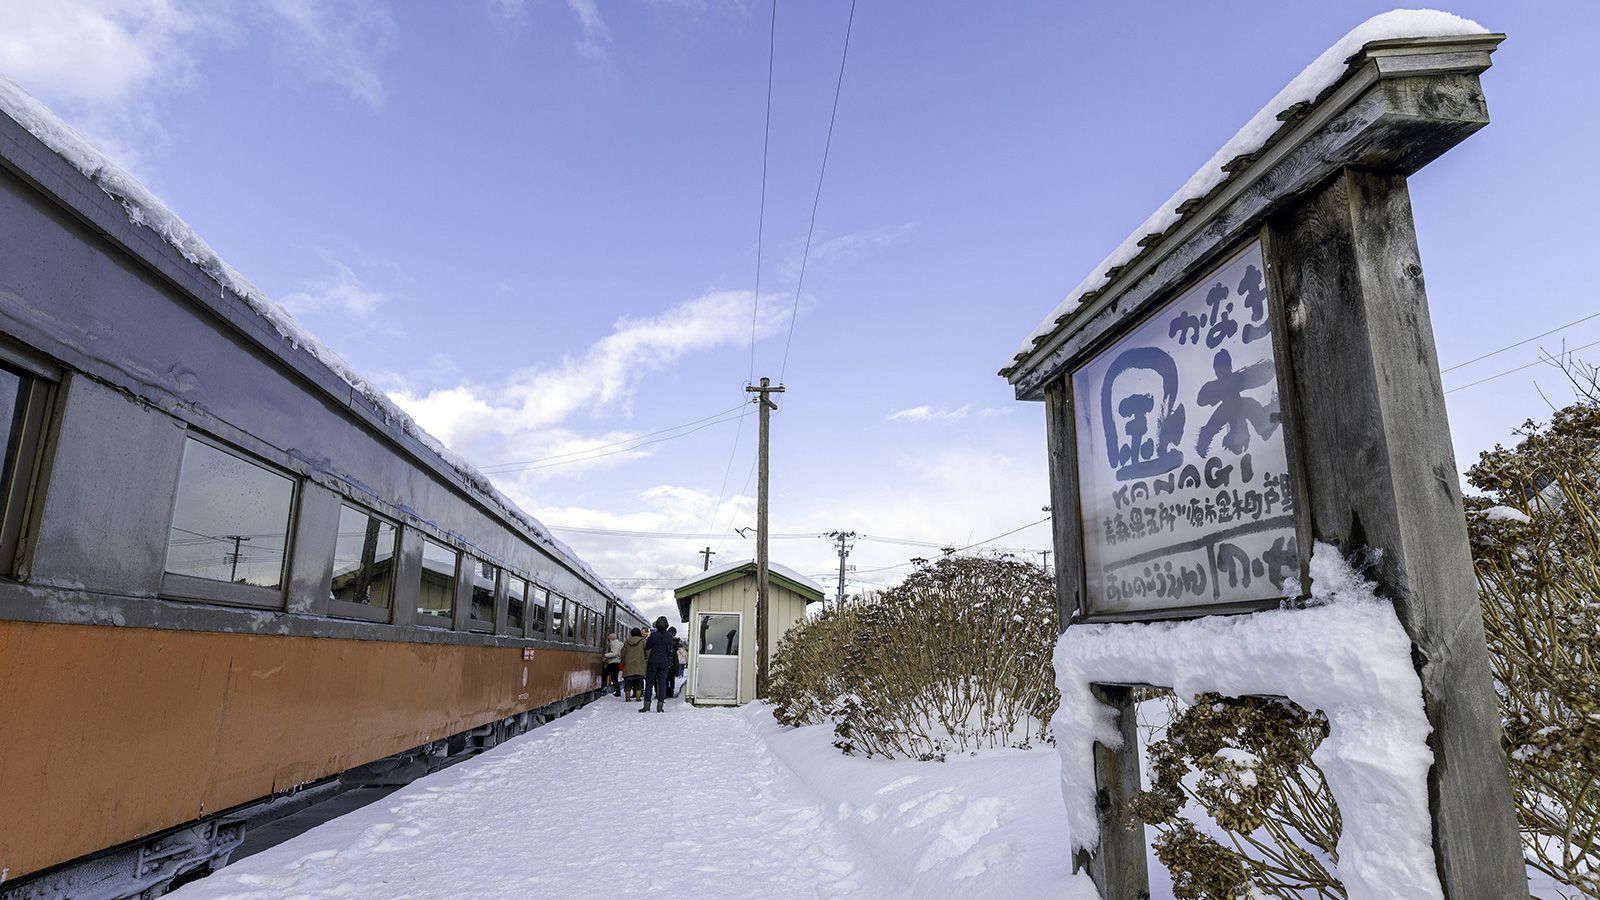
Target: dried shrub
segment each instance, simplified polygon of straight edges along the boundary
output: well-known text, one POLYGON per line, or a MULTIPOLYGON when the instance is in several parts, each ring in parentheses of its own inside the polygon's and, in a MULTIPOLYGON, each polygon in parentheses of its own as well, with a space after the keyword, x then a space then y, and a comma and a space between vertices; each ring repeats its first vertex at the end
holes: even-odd
POLYGON ((1149 743, 1150 788, 1137 794, 1131 804, 1134 814, 1160 833, 1153 844, 1157 857, 1173 876, 1174 895, 1181 900, 1228 900, 1254 896, 1344 898, 1346 894, 1334 871, 1341 822, 1337 806, 1311 754, 1329 732, 1326 718, 1289 702, 1259 697, 1234 698, 1202 693, 1193 705, 1180 711, 1174 699, 1169 707, 1171 718, 1162 737, 1149 743), (1204 810, 1220 834, 1206 834, 1188 814, 1196 807, 1204 810))
POLYGON ((846 753, 930 760, 992 747, 1024 747, 1049 739, 1046 724, 1058 702, 1050 657, 1058 634, 1052 582, 1040 568, 1008 556, 948 556, 933 562, 920 561, 918 569, 899 585, 884 591, 872 602, 829 613, 790 631, 777 649, 771 693, 779 720, 790 725, 832 721, 838 747, 846 753))
POLYGON ((1558 412, 1547 427, 1525 424, 1520 445, 1485 452, 1467 474, 1470 484, 1487 495, 1467 498, 1468 522, 1490 656, 1505 729, 1507 759, 1527 863, 1584 897, 1600 897, 1600 457, 1600 407, 1592 398, 1558 412))

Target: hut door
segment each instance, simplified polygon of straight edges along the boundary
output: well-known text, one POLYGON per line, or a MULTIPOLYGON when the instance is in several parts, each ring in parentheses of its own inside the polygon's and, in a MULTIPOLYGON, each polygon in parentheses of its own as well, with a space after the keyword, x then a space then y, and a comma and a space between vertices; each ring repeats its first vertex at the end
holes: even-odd
POLYGON ((739 653, 741 618, 739 613, 716 612, 699 614, 695 627, 696 652, 695 681, 692 696, 697 703, 722 703, 737 704, 740 667, 739 653))

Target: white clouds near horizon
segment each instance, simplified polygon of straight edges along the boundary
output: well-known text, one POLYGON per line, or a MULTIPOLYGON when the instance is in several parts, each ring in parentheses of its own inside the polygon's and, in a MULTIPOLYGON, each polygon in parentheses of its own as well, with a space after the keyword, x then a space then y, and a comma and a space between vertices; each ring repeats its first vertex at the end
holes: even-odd
MULTIPOLYGON (((553 445, 576 438, 564 425, 574 419, 611 411, 630 416, 635 392, 644 379, 690 354, 718 348, 747 346, 753 334, 756 341, 779 333, 790 321, 788 300, 772 294, 763 297, 752 323, 751 291, 714 291, 677 304, 652 317, 620 317, 610 333, 558 363, 517 370, 496 383, 472 383, 420 392, 404 388, 390 393, 391 398, 446 444, 470 458, 491 460, 510 455, 510 447, 522 448, 519 457, 527 457, 529 447, 546 456, 553 445)), ((626 455, 606 458, 619 462, 626 455)))

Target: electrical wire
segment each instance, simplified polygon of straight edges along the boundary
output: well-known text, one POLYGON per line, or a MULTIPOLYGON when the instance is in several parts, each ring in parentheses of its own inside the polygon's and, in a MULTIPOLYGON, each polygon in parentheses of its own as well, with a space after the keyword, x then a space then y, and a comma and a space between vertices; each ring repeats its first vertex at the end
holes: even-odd
POLYGON ((531 459, 508 461, 479 467, 479 471, 488 474, 504 469, 514 469, 518 467, 568 457, 585 455, 601 450, 690 427, 714 418, 728 415, 743 408, 744 403, 695 420, 609 443, 572 451, 531 459))
POLYGON ((687 436, 713 426, 740 419, 750 414, 747 409, 738 415, 713 420, 681 432, 648 440, 641 440, 626 446, 600 453, 569 459, 562 459, 541 464, 531 463, 508 465, 496 470, 496 474, 542 469, 595 460, 622 453, 629 452, 648 446, 687 436))
MULTIPOLYGON (((821 165, 805 244, 796 285, 794 304, 792 309, 778 381, 781 386, 783 381, 796 321, 806 267, 824 180, 846 65, 856 3, 852 0, 836 86, 821 165)), ((752 342, 752 379, 753 375, 753 346, 752 342)))
POLYGON ((774 62, 775 56, 775 33, 777 0, 772 0, 769 30, 769 60, 763 142, 761 192, 758 219, 757 252, 755 272, 755 286, 752 302, 752 317, 750 347, 750 362, 749 381, 754 383, 755 348, 760 296, 759 292, 762 258, 762 242, 764 227, 765 194, 767 183, 774 62))
POLYGON ((1448 373, 1494 356, 1511 349, 1522 346, 1535 340, 1549 336, 1587 321, 1600 317, 1600 311, 1583 317, 1574 321, 1534 336, 1500 348, 1461 363, 1456 364, 1441 370, 1441 374, 1448 373))
MULTIPOLYGON (((1529 363, 1469 383, 1445 390, 1444 394, 1448 394, 1486 383, 1508 375, 1513 374, 1543 363, 1552 362, 1546 358, 1541 358, 1529 363)), ((1600 344, 1600 339, 1563 352, 1563 355, 1571 354, 1600 344)))

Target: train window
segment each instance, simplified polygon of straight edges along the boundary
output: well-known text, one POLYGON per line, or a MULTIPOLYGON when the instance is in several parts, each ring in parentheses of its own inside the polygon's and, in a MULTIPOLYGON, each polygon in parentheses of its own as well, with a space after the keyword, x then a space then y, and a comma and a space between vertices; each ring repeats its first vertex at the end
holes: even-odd
POLYGON ((163 585, 169 592, 229 601, 266 603, 273 598, 232 590, 208 591, 182 578, 279 591, 283 585, 285 559, 294 489, 293 479, 192 436, 184 443, 164 571, 181 579, 163 585))
POLYGON ((478 559, 469 557, 472 577, 472 589, 469 616, 471 624, 476 627, 492 629, 494 624, 496 599, 496 587, 499 571, 498 567, 478 559))
POLYGON ((454 616, 456 585, 460 554, 454 549, 425 537, 423 550, 422 581, 416 613, 418 623, 440 627, 450 627, 454 616))
POLYGON ((341 506, 338 530, 335 542, 333 577, 330 592, 331 600, 365 605, 386 610, 390 604, 393 583, 392 576, 398 536, 398 527, 348 504, 341 506))
POLYGON ((576 643, 577 640, 577 612, 580 608, 572 601, 568 600, 566 603, 567 615, 565 618, 565 641, 576 643))
POLYGON ((549 605, 549 591, 537 585, 532 585, 529 597, 529 634, 547 638, 546 630, 547 626, 547 609, 549 605))
POLYGON ((505 626, 508 630, 519 634, 523 633, 526 620, 525 610, 529 591, 528 584, 524 579, 507 574, 507 610, 505 626))
POLYGON ((551 593, 549 600, 550 620, 550 627, 549 638, 558 641, 566 639, 566 632, 569 627, 565 614, 567 607, 567 602, 565 598, 551 593))
POLYGON ((0 445, 4 450, 4 460, 0 472, 0 575, 15 572, 17 552, 45 423, 45 412, 50 393, 50 382, 5 365, 0 368, 0 445))

